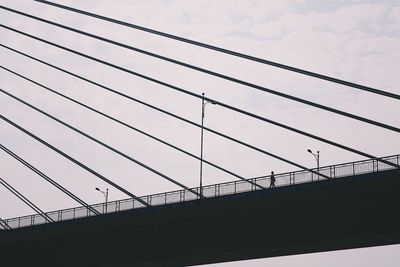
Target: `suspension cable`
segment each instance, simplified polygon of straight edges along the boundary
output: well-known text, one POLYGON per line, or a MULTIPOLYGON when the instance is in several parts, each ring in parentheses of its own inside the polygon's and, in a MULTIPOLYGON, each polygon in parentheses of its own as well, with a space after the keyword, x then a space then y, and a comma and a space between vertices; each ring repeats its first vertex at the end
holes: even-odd
POLYGON ((333 113, 369 124, 400 133, 400 129, 396 127, 363 117, 314 102, 277 91, 272 89, 248 82, 236 78, 212 71, 186 63, 166 57, 144 50, 121 43, 86 32, 60 24, 37 17, 32 15, 8 8, 0 6, 2 8, 15 13, 46 23, 77 33, 93 38, 137 52, 169 62, 195 70, 204 73, 226 80, 271 94, 297 102, 333 113))
MULTIPOLYGON (((56 66, 47 62, 34 57, 20 51, 4 45, 0 43, 0 46, 31 59, 72 76, 101 88, 119 96, 147 107, 167 115, 196 127, 201 128, 201 125, 173 113, 157 107, 146 102, 140 100, 131 96, 125 94, 106 86, 64 69, 56 66)), ((291 161, 284 158, 276 155, 254 146, 212 129, 204 126, 204 130, 246 147, 289 164, 294 166, 322 176, 325 175, 317 173, 313 170, 291 161)), ((328 178, 328 176, 325 177, 328 178)))
POLYGON ((59 149, 53 146, 49 143, 40 138, 4 116, 0 114, 0 119, 1 119, 14 127, 28 135, 32 138, 46 146, 57 153, 61 155, 82 168, 99 178, 120 191, 124 193, 130 197, 136 200, 142 204, 147 207, 150 207, 151 205, 141 199, 112 181, 108 179, 104 176, 98 173, 92 169, 67 154, 63 152, 59 149))
POLYGON ((0 220, 0 224, 3 228, 3 229, 7 230, 11 230, 12 229, 9 225, 5 219, 4 221, 1 217, 0 220))
POLYGON ((120 151, 113 147, 112 147, 88 134, 65 122, 38 108, 2 89, 0 89, 0 93, 1 92, 5 94, 23 104, 39 112, 57 122, 87 138, 102 146, 134 163, 163 178, 186 190, 187 190, 198 196, 200 196, 198 192, 186 186, 172 178, 139 161, 128 155, 120 151))
POLYGON ((27 205, 32 209, 38 214, 45 219, 45 221, 50 223, 54 223, 55 221, 45 213, 28 199, 19 192, 9 184, 3 179, 0 176, 0 183, 13 194, 16 196, 27 205))
POLYGON ((100 215, 101 213, 96 210, 81 199, 68 190, 58 183, 42 172, 30 164, 13 152, 1 144, 0 145, 0 149, 1 149, 7 153, 15 159, 21 163, 51 184, 68 196, 79 203, 80 204, 85 207, 96 215, 100 215))
POLYGON ((205 43, 181 37, 171 34, 130 23, 104 16, 92 13, 45 0, 34 0, 34 1, 77 13, 92 17, 138 30, 186 43, 196 46, 208 49, 233 56, 264 64, 278 68, 308 76, 327 81, 343 85, 383 96, 400 100, 400 95, 374 88, 358 84, 322 74, 291 66, 265 59, 234 51, 224 48, 215 46, 205 43))
POLYGON ((82 53, 74 50, 51 42, 31 35, 9 27, 4 25, 0 24, 0 26, 37 40, 70 52, 92 60, 114 68, 128 73, 150 81, 164 86, 200 99, 205 99, 205 100, 214 102, 221 106, 243 114, 265 122, 308 137, 340 148, 381 162, 398 168, 399 165, 390 162, 349 147, 303 131, 297 129, 275 121, 266 118, 240 109, 206 97, 191 92, 181 88, 164 82, 119 66, 82 53))
MULTIPOLYGON (((0 43, 0 46, 5 48, 36 61, 53 68, 77 78, 87 82, 103 89, 140 104, 177 119, 197 127, 201 129, 201 125, 182 117, 175 114, 167 111, 125 94, 111 88, 103 85, 91 80, 49 63, 7 46, 0 43)), ((313 170, 274 154, 234 138, 227 135, 219 132, 207 127, 203 129, 220 136, 229 140, 237 143, 246 147, 272 157, 289 164, 311 172, 316 173, 313 170)), ((383 163, 388 164, 395 167, 399 167, 399 166, 387 161, 383 161, 383 163)), ((370 156, 360 155, 364 156, 368 158, 376 159, 376 157, 370 156)), ((349 151, 355 153, 357 152, 349 151)))
MULTIPOLYGON (((60 93, 55 90, 48 87, 11 70, 0 65, 0 68, 9 72, 36 85, 53 93, 61 97, 79 105, 94 112, 115 122, 126 127, 142 134, 165 145, 183 153, 189 156, 198 160, 202 160, 199 157, 193 154, 174 145, 152 135, 133 126, 115 118, 104 113, 100 111, 81 102, 60 93)), ((217 165, 207 160, 202 159, 203 162, 217 169, 227 173, 233 176, 251 184, 260 188, 264 189, 266 188, 253 182, 235 173, 217 165)))

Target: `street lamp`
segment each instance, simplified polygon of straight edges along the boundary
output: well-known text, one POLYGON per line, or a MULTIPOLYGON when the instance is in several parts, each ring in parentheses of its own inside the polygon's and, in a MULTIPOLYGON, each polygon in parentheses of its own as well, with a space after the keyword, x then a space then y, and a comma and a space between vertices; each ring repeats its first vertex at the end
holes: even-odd
POLYGON ((109 189, 107 187, 106 191, 103 191, 101 190, 97 187, 94 189, 100 192, 104 195, 105 199, 105 213, 107 213, 108 199, 108 193, 109 189))
POLYGON ((205 110, 205 106, 209 103, 216 105, 217 103, 213 101, 205 101, 204 95, 206 94, 202 93, 202 106, 201 125, 201 144, 200 163, 200 187, 199 185, 200 191, 200 200, 203 196, 202 180, 203 178, 203 140, 204 124, 205 110))
POLYGON ((319 181, 319 174, 320 158, 320 153, 318 150, 316 154, 311 151, 313 150, 309 149, 307 151, 312 154, 315 158, 317 162, 317 166, 318 178, 319 181))

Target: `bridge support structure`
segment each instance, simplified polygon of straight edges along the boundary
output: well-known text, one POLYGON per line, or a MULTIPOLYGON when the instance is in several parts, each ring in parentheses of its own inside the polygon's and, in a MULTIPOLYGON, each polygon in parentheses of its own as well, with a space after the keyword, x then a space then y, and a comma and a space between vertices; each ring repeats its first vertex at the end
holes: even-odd
POLYGON ((182 266, 269 257, 394 244, 400 244, 400 213, 397 212, 400 204, 400 170, 392 170, 355 176, 245 193, 122 212, 1 232, 0 241, 1 261, 8 266, 36 265, 42 266, 182 266))

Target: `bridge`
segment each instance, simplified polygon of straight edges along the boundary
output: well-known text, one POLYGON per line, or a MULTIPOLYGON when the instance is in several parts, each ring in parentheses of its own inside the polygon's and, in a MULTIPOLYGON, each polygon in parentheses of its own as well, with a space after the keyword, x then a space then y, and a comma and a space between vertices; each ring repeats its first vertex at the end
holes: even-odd
MULTIPOLYGON (((39 56, 10 42, 0 40, 0 49, 12 60, 1 62, 0 101, 0 124, 5 133, 0 145, 1 156, 5 166, 0 174, 1 189, 16 197, 35 212, 29 215, 0 217, 0 240, 1 262, 11 266, 163 266, 184 266, 385 245, 400 244, 400 215, 396 211, 400 202, 400 155, 379 156, 372 152, 379 142, 387 145, 386 140, 363 140, 362 133, 350 133, 361 137, 357 145, 334 138, 317 127, 317 132, 267 117, 268 112, 257 112, 251 107, 244 107, 232 101, 232 96, 224 93, 217 97, 211 97, 162 75, 156 76, 74 48, 9 23, 0 24, 0 30, 8 36, 15 36, 43 48, 50 48, 67 55, 85 66, 90 62, 123 74, 129 85, 131 77, 164 89, 188 101, 190 109, 193 98, 201 109, 200 122, 172 111, 156 101, 150 101, 148 95, 138 91, 129 92, 89 75, 91 69, 69 68, 45 59, 46 49, 39 56), (269 149, 262 143, 255 144, 250 138, 232 134, 238 129, 224 129, 205 125, 205 109, 207 104, 216 105, 230 114, 228 119, 221 114, 221 121, 236 120, 238 115, 260 124, 252 130, 275 134, 273 127, 294 135, 285 142, 298 143, 298 136, 328 149, 347 153, 362 159, 345 163, 320 166, 320 151, 309 150, 307 156, 315 157, 317 168, 307 167, 301 157, 276 149, 269 149), (102 136, 90 121, 100 117, 102 128, 114 127, 141 137, 200 164, 198 181, 192 182, 188 169, 193 170, 192 165, 179 166, 182 157, 164 158, 156 152, 145 157, 113 142, 119 135, 102 136), (204 134, 220 138, 218 142, 228 142, 260 157, 272 159, 268 164, 268 171, 279 169, 271 163, 285 165, 285 171, 255 177, 243 173, 256 166, 248 158, 246 169, 235 168, 241 159, 230 155, 230 149, 224 150, 224 157, 233 159, 227 162, 204 156, 204 134), (179 123, 172 138, 165 136, 160 129, 153 130, 145 125, 96 106, 89 99, 104 92, 121 102, 115 103, 154 112, 143 120, 157 117, 160 124, 166 119, 179 123), (70 170, 107 186, 106 193, 95 187, 105 195, 106 201, 96 204, 77 193, 81 180, 72 186, 70 180, 56 178, 56 174, 33 159, 31 153, 38 157, 57 158, 63 170, 70 170), (20 172, 39 179, 77 204, 71 208, 49 210, 36 203, 14 174, 20 172), (124 164, 136 167, 134 174, 140 182, 148 177, 172 186, 173 190, 160 193, 143 194, 133 186, 125 183, 113 174, 119 172, 117 159, 124 159, 124 164), (99 89, 88 98, 62 88, 65 84, 52 77, 55 73, 67 81, 99 89), (200 134, 200 153, 193 152, 194 137, 189 146, 179 142, 182 125, 193 128, 200 134), (46 125, 68 132, 64 146, 33 126, 37 120, 39 127, 46 125), (203 165, 230 178, 228 182, 204 182, 203 165), (21 63, 13 67, 8 66, 20 61, 46 68, 45 79, 21 63), (87 159, 98 151, 114 155, 96 164, 87 159), (10 89, 22 85, 38 89, 44 95, 30 95, 23 89, 10 89), (63 104, 75 117, 86 116, 80 123, 66 118, 63 104), (108 201, 108 187, 125 197, 117 200, 108 201), (47 97, 62 102, 49 109, 47 97), (87 158, 76 156, 85 149, 87 158), (78 136, 80 141, 76 143, 72 136, 78 136), (90 146, 80 146, 88 141, 90 146)), ((99 43, 175 66, 257 92, 254 98, 265 95, 277 97, 345 120, 372 131, 381 131, 392 137, 400 133, 400 128, 395 124, 350 112, 254 82, 162 54, 94 33, 5 5, 0 5, 0 12, 69 34, 75 34, 99 43)), ((383 99, 398 103, 400 95, 389 91, 371 87, 242 53, 75 8, 44 0, 34 0, 34 5, 124 28, 129 31, 138 31, 179 44, 188 45, 247 62, 275 68, 330 83, 376 97, 377 102, 383 99)), ((42 195, 49 202, 53 201, 43 190, 42 195)), ((135 144, 140 144, 142 139, 133 139, 135 144)), ((138 81, 138 88, 145 85, 138 81)), ((277 138, 280 145, 286 143, 277 138)))
MULTIPOLYGON (((400 243, 400 215, 396 212, 400 197, 398 193, 400 188, 400 170, 371 161, 360 161, 321 168, 321 172, 329 175, 330 179, 319 179, 309 172, 293 172, 277 175, 277 188, 261 189, 243 182, 235 182, 206 186, 204 190, 206 198, 198 199, 189 191, 184 190, 141 197, 153 206, 145 207, 132 198, 91 206, 104 215, 93 215, 85 206, 46 213, 58 223, 45 223, 39 214, 4 220, 2 224, 15 229, 1 233, 0 246, 3 261, 20 266, 27 264, 46 266, 70 266, 78 263, 83 266, 184 266, 247 259, 383 245, 400 243), (46 261, 41 255, 46 250, 46 261)), ((257 184, 267 186, 269 177, 259 177, 251 179, 257 184)), ((398 162, 399 155, 384 158, 391 162, 398 162)))
MULTIPOLYGON (((198 200, 198 196, 192 192, 200 192, 199 186, 190 190, 180 190, 139 197, 143 202, 141 202, 134 198, 126 199, 91 205, 91 209, 85 206, 49 212, 45 213, 46 217, 41 214, 36 214, 3 220, 3 224, 0 227, 4 230, 8 228, 15 229, 25 227, 29 227, 49 223, 44 219, 49 216, 54 222, 59 222, 88 217, 98 215, 92 211, 94 210, 103 215, 118 212, 135 209, 149 208, 142 204, 144 202, 153 206, 160 206, 198 200)), ((325 175, 330 178, 323 178, 311 172, 305 171, 297 171, 275 175, 277 181, 275 187, 283 187, 299 185, 300 184, 340 178, 358 176, 373 173, 375 177, 380 177, 380 172, 385 172, 396 168, 390 165, 374 160, 363 160, 354 162, 321 167, 317 172, 325 175)), ((247 179, 252 183, 244 181, 234 181, 225 183, 203 186, 203 194, 205 198, 214 198, 244 193, 268 190, 273 190, 273 188, 268 188, 270 185, 270 176, 264 176, 247 179)), ((399 164, 400 160, 400 155, 395 155, 382 158, 384 160, 392 163, 399 164)), ((379 184, 381 182, 375 181, 379 184)))

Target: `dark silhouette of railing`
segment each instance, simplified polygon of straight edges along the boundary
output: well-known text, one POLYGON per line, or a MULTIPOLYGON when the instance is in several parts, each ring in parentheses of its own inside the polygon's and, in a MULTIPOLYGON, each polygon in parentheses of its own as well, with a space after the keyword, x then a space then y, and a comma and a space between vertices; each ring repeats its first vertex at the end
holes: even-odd
MULTIPOLYGON (((313 170, 329 177, 333 179, 383 171, 397 168, 373 159, 359 161, 322 167, 313 170)), ((269 189, 262 189, 254 184, 268 188, 270 183, 270 176, 261 176, 248 179, 254 183, 252 184, 242 180, 204 186, 202 192, 206 198, 215 197, 253 191, 266 190, 269 189)), ((140 197, 139 198, 153 206, 157 206, 195 200, 199 197, 189 190, 178 190, 174 191, 140 197)), ((308 171, 303 170, 299 171, 275 174, 276 181, 275 186, 277 187, 317 181, 326 179, 308 171)), ((108 202, 106 208, 106 203, 102 203, 91 205, 91 207, 103 214, 139 208, 147 208, 137 200, 131 198, 108 202)), ((96 215, 84 206, 55 211, 47 212, 47 216, 57 222, 92 216, 96 215)), ((37 214, 7 219, 2 221, 12 229, 37 225, 46 223, 42 216, 37 214)), ((400 159, 400 155, 395 155, 381 158, 392 163, 399 165, 400 159)), ((200 191, 198 187, 191 189, 196 192, 200 191)), ((7 229, 1 223, 0 229, 7 229)))

